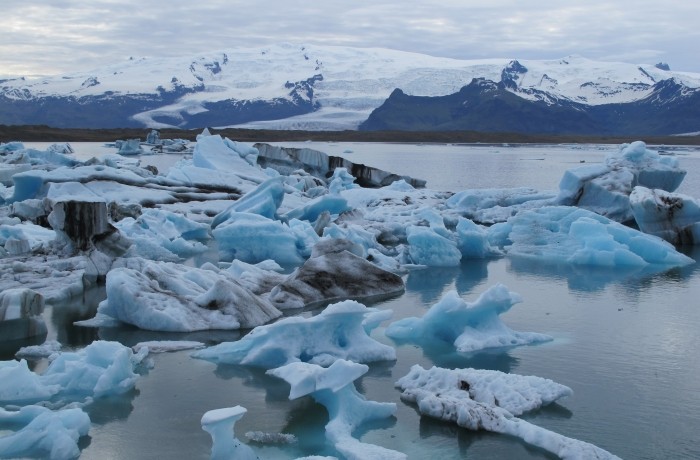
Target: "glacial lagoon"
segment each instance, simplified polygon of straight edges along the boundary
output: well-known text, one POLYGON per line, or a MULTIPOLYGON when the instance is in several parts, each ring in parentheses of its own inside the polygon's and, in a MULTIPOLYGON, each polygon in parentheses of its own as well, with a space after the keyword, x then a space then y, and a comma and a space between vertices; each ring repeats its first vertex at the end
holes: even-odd
MULTIPOLYGON (((700 270, 697 263, 655 274, 634 270, 558 266, 507 258, 465 261, 459 267, 416 270, 405 276, 406 292, 400 296, 374 303, 372 307, 394 310, 392 320, 421 315, 453 289, 470 302, 492 285, 501 282, 524 299, 501 318, 513 330, 538 332, 552 336, 554 341, 538 345, 460 354, 445 346, 421 348, 413 344, 397 344, 383 334, 385 324, 372 332, 372 337, 397 349, 397 361, 370 364, 370 371, 355 384, 368 400, 397 403, 396 418, 364 426, 358 435, 365 442, 404 452, 411 458, 478 459, 519 458, 553 458, 549 454, 506 436, 482 432, 473 432, 419 415, 416 408, 401 401, 394 383, 415 364, 453 368, 471 367, 545 377, 573 388, 573 395, 522 417, 527 421, 567 436, 594 444, 624 459, 700 458, 696 432, 700 424, 700 362, 696 356, 700 325, 700 270)), ((288 401, 289 385, 259 370, 192 359, 191 350, 151 355, 154 365, 137 383, 136 390, 124 396, 101 399, 87 409, 93 424, 88 438, 83 438, 81 459, 209 458, 211 439, 200 427, 201 416, 209 410, 240 405, 249 410, 235 426, 240 440, 247 431, 283 432, 297 435, 297 443, 283 446, 252 444, 261 459, 288 459, 312 455, 338 455, 324 440, 325 409, 308 398, 288 401)), ((313 148, 357 162, 428 180, 427 188, 456 191, 467 188, 522 187, 555 191, 564 171, 580 164, 600 162, 615 145, 506 146, 313 143, 279 143, 284 146, 313 148)), ((199 340, 209 343, 236 340, 245 332, 154 333, 133 328, 88 328, 72 325, 75 320, 91 318, 104 293, 99 288, 65 305, 48 306, 45 313, 50 339, 57 339, 65 346, 78 349, 97 339, 115 340, 129 346, 148 340, 199 340)), ((688 175, 677 192, 700 198, 700 151, 696 148, 650 146, 665 154, 676 155, 688 175)), ((177 159, 176 155, 143 156, 142 161, 162 170, 177 159)), ((88 154, 99 145, 75 144, 76 155, 88 154)), ((700 248, 680 248, 693 259, 700 262, 700 248)))

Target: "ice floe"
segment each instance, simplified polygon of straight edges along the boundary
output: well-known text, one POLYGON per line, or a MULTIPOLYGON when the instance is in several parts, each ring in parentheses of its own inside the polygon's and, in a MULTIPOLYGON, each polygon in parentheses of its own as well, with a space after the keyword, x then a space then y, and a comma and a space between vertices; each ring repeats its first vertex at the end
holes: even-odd
POLYGON ((435 367, 427 370, 415 364, 408 373, 396 382, 396 386, 402 390, 401 400, 416 404, 421 414, 450 422, 471 430, 484 430, 513 436, 565 459, 614 459, 618 457, 589 443, 563 436, 535 425, 517 417, 522 414, 536 409, 572 394, 572 389, 545 378, 502 373, 498 371, 470 369, 446 369, 435 367))

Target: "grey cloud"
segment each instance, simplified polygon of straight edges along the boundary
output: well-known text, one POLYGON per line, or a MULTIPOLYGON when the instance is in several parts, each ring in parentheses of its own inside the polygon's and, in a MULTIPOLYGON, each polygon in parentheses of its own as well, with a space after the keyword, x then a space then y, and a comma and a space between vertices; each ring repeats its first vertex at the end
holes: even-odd
POLYGON ((542 0, 535 3, 516 0, 495 0, 486 4, 472 0, 446 0, 438 4, 426 1, 398 2, 359 0, 352 2, 333 0, 315 3, 273 0, 253 2, 205 0, 173 0, 167 3, 141 2, 134 0, 42 0, 34 2, 3 0, 4 27, 0 29, 0 73, 53 73, 89 69, 131 56, 192 55, 211 50, 285 42, 390 48, 463 59, 493 57, 509 57, 525 59, 550 59, 576 53, 596 60, 629 56, 629 60, 666 59, 678 70, 700 71, 692 44, 700 41, 695 21, 700 15, 700 3, 677 0, 660 3, 640 0, 636 2, 599 0, 542 0))

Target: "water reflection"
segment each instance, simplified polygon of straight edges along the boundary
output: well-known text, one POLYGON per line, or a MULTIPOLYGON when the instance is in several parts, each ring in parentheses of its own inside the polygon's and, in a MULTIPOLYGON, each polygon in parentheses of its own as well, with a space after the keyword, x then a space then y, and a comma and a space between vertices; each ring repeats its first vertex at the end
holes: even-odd
POLYGON ((661 273, 667 274, 678 269, 669 270, 665 267, 652 266, 640 267, 616 267, 612 268, 591 266, 579 266, 548 263, 532 259, 518 258, 509 258, 507 271, 522 276, 533 276, 543 280, 551 281, 566 282, 570 291, 589 292, 601 291, 611 284, 632 283, 639 286, 639 280, 647 280, 661 273))

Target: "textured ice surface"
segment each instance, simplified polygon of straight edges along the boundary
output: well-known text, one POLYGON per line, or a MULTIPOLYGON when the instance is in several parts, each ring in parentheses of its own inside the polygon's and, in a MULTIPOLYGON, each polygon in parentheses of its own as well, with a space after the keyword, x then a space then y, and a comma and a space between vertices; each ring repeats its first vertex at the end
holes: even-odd
MULTIPOLYGON (((335 252, 328 251, 317 255, 316 253, 297 269, 283 282, 272 289, 269 298, 273 305, 280 309, 300 308, 321 302, 334 301, 351 298, 355 299, 384 297, 404 292, 404 281, 397 275, 385 270, 346 250, 335 252)), ((336 244, 342 248, 346 247, 349 240, 340 239, 336 240, 327 240, 319 244, 329 248, 336 244)))
POLYGON ((328 410, 329 422, 326 426, 326 437, 345 458, 353 460, 375 459, 380 460, 395 460, 408 458, 405 454, 371 444, 363 443, 352 436, 353 431, 366 422, 393 416, 397 406, 393 403, 383 403, 367 400, 356 390, 353 382, 368 371, 368 366, 339 359, 327 368, 308 363, 293 363, 268 371, 268 373, 283 379, 291 385, 289 399, 296 399, 302 396, 310 395, 328 410))
POLYGON ((210 459, 215 460, 258 460, 252 448, 244 444, 235 437, 234 432, 234 426, 237 421, 244 416, 247 411, 243 406, 236 406, 235 407, 218 409, 212 410, 205 413, 201 420, 202 429, 208 432, 212 438, 212 446, 210 459))
POLYGON ((489 229, 491 243, 502 248, 507 255, 514 257, 527 257, 551 263, 578 265, 596 265, 605 267, 658 265, 663 266, 681 266, 693 263, 692 259, 676 251, 672 245, 653 235, 648 235, 582 208, 562 206, 555 206, 521 212, 504 223, 496 224, 489 229))
POLYGON ((0 402, 26 403, 42 401, 83 402, 88 398, 95 398, 125 393, 132 389, 139 377, 134 371, 135 366, 143 359, 143 355, 134 354, 131 349, 116 342, 96 341, 76 352, 62 352, 54 355, 47 369, 40 374, 30 371, 25 360, 15 361, 0 361, 0 402))
POLYGON ((630 203, 635 220, 641 231, 660 237, 673 244, 682 245, 695 245, 700 244, 700 202, 694 198, 681 194, 666 192, 659 189, 653 189, 639 186, 634 188, 630 196, 630 203))
POLYGON ((589 443, 566 437, 539 427, 516 417, 572 394, 571 389, 547 379, 533 376, 524 376, 489 370, 463 369, 452 370, 435 367, 427 370, 415 364, 407 375, 397 381, 396 386, 402 390, 401 400, 416 404, 421 414, 451 422, 468 429, 489 431, 511 435, 554 454, 563 459, 616 459, 614 455, 589 443))
POLYGON ((9 434, 0 437, 0 458, 44 458, 52 460, 67 460, 77 458, 80 453, 78 442, 79 438, 88 434, 90 427, 90 420, 88 416, 82 409, 74 408, 55 411, 39 406, 25 406, 16 411, 8 411, 0 408, 0 423, 9 424, 18 428, 9 434))
POLYGON ((657 188, 672 192, 679 186, 686 174, 685 170, 679 169, 677 157, 661 156, 655 151, 647 149, 644 142, 637 141, 630 144, 622 144, 618 151, 607 156, 604 164, 588 165, 568 170, 561 179, 560 192, 556 200, 557 204, 579 206, 619 222, 630 222, 633 218, 629 200, 629 196, 634 186, 638 185, 650 188, 657 188))
POLYGON ((519 295, 510 291, 503 284, 498 284, 485 291, 474 303, 468 303, 461 299, 456 291, 450 291, 437 303, 430 308, 422 318, 404 318, 389 325, 385 332, 387 336, 398 340, 417 341, 436 339, 452 343, 458 352, 469 352, 492 347, 504 347, 529 344, 552 340, 552 338, 543 334, 512 331, 498 317, 509 310, 514 304, 522 301, 519 295))
POLYGON ((109 317, 144 329, 160 331, 194 331, 198 330, 251 328, 268 322, 280 316, 280 312, 265 299, 254 294, 238 282, 233 275, 224 270, 220 271, 202 269, 164 262, 155 262, 137 258, 119 260, 121 267, 112 269, 107 276, 106 289, 107 299, 99 304, 95 324, 99 324, 99 320, 109 317))
POLYGON ((300 361, 327 366, 339 359, 345 359, 361 363, 396 359, 395 348, 379 343, 368 335, 371 330, 378 325, 378 319, 385 320, 392 314, 389 310, 381 311, 367 307, 355 301, 348 300, 327 306, 319 315, 307 318, 297 316, 285 318, 271 324, 258 327, 236 342, 227 342, 195 352, 192 356, 219 363, 240 364, 254 366, 269 369, 300 361), (365 323, 366 318, 371 318, 371 323, 365 323))

